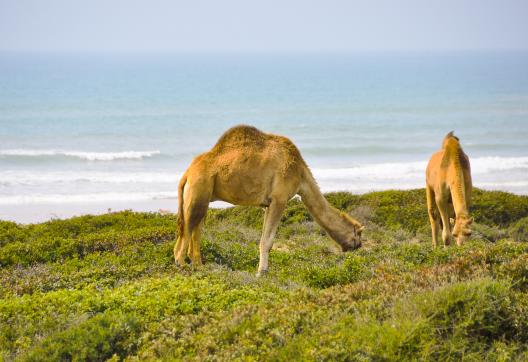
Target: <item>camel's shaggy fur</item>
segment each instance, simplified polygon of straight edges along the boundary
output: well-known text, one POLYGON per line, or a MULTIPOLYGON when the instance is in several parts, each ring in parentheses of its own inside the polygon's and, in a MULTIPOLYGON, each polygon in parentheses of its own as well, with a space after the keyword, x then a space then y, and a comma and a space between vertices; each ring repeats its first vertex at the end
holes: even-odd
POLYGON ((361 244, 362 225, 348 215, 332 207, 323 196, 310 171, 296 146, 286 137, 264 133, 253 127, 247 126, 237 126, 226 131, 211 150, 196 157, 181 179, 178 190, 179 206, 178 222, 179 234, 174 250, 175 261, 183 266, 186 252, 194 265, 201 264, 200 243, 200 230, 210 201, 221 200, 237 205, 261 206, 265 208, 264 224, 260 245, 260 260, 258 270, 259 274, 268 270, 268 255, 283 211, 288 200, 298 193, 313 217, 345 251, 358 248, 361 244))
POLYGON ((468 213, 471 202, 472 185, 470 165, 468 156, 464 153, 460 145, 459 139, 451 132, 444 137, 441 150, 432 156, 427 167, 426 176, 426 191, 428 211, 432 230, 432 238, 433 246, 437 246, 437 239, 438 229, 441 221, 443 226, 442 237, 444 245, 449 245, 451 240, 450 224, 454 221, 450 216, 456 216, 454 223, 453 235, 457 240, 457 245, 461 245, 471 234, 470 226, 473 220, 468 213))

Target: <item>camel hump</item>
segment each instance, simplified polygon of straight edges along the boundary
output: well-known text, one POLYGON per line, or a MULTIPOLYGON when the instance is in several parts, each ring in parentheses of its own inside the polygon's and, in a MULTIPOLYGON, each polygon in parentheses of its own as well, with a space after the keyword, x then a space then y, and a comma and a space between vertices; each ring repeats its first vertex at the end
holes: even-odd
POLYGON ((253 126, 242 124, 240 124, 229 129, 225 132, 221 138, 225 137, 232 138, 237 137, 248 138, 261 137, 264 133, 253 126))
POLYGON ((454 135, 454 131, 450 131, 444 138, 444 140, 448 140, 449 138, 453 138, 457 140, 458 142, 459 140, 459 138, 458 137, 454 135))
POLYGON ((237 125, 227 130, 220 138, 217 143, 236 142, 250 140, 262 139, 265 137, 265 133, 252 126, 246 125, 237 125))
POLYGON ((241 149, 245 146, 262 146, 267 137, 265 133, 252 126, 244 125, 238 125, 231 128, 224 132, 217 142, 213 149, 217 151, 236 147, 241 149))
POLYGON ((454 135, 454 131, 450 131, 444 138, 444 139, 442 143, 442 148, 446 149, 447 148, 450 146, 459 146, 459 139, 458 137, 454 135))

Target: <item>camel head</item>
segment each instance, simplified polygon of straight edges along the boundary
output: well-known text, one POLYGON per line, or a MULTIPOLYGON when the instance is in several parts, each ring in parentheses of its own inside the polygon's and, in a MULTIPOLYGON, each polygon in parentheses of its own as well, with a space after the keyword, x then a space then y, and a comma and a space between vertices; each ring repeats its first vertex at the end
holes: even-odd
POLYGON ((455 222, 454 221, 453 235, 457 240, 457 244, 460 245, 464 242, 470 237, 472 233, 471 229, 471 225, 474 219, 468 215, 458 215, 455 222))
POLYGON ((342 232, 339 238, 335 238, 341 247, 343 252, 354 250, 361 247, 361 235, 365 227, 351 217, 345 213, 341 213, 341 216, 346 222, 349 226, 346 231, 342 232))

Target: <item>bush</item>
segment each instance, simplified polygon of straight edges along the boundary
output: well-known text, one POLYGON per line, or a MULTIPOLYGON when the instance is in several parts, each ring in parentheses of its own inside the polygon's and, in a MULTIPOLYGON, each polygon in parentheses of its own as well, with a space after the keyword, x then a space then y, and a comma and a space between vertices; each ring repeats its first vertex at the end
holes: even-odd
POLYGON ((101 251, 117 251, 124 246, 136 243, 159 243, 175 239, 176 232, 175 224, 170 227, 148 227, 136 229, 128 232, 119 232, 112 230, 100 233, 88 234, 80 236, 76 238, 65 238, 54 236, 49 237, 47 233, 31 242, 19 241, 11 242, 0 248, 0 266, 5 266, 18 264, 23 265, 29 265, 40 262, 55 262, 70 258, 76 257, 81 258, 88 254, 101 251))
POLYGON ((46 360, 65 361, 99 361, 106 360, 113 356, 123 357, 134 352, 136 345, 136 335, 139 331, 140 325, 135 317, 118 312, 111 312, 97 315, 72 327, 57 332, 49 336, 30 349, 23 358, 28 361, 41 361, 44 356, 46 360))
POLYGON ((327 267, 323 266, 313 267, 309 268, 305 273, 303 278, 309 286, 319 288, 327 288, 335 285, 351 283, 358 281, 362 275, 366 272, 366 263, 365 259, 359 256, 348 254, 340 266, 327 267))
POLYGON ((528 240, 528 217, 524 217, 515 223, 510 229, 510 233, 513 239, 517 241, 522 241, 527 242, 528 240))
POLYGON ((498 191, 485 191, 478 189, 473 189, 473 204, 471 210, 476 222, 491 225, 496 225, 502 227, 506 227, 514 223, 523 218, 528 216, 528 197, 516 195, 510 193, 498 191))
POLYGON ((429 225, 425 197, 425 190, 421 189, 406 191, 391 191, 375 192, 362 196, 366 202, 375 212, 373 222, 391 229, 395 230, 400 228, 408 231, 415 232, 429 225))
POLYGON ((528 356, 528 243, 506 238, 525 240, 527 214, 523 214, 526 197, 476 190, 474 236, 461 247, 432 248, 423 190, 389 191, 358 195, 340 192, 325 195, 332 204, 358 218, 367 225, 362 248, 344 254, 311 218, 302 203, 295 199, 288 203, 270 255, 270 273, 265 277, 255 278, 259 255, 258 244, 263 216, 261 208, 239 207, 210 211, 202 235, 202 252, 205 265, 179 268, 174 263, 172 252, 176 236, 175 215, 125 212, 75 218, 31 225, 0 222, 0 360, 186 360, 526 360, 528 356))

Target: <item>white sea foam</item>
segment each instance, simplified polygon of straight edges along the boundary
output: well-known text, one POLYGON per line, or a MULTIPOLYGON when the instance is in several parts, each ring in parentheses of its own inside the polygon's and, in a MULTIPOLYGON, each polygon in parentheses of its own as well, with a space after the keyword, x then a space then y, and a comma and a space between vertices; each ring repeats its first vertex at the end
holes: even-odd
MULTIPOLYGON (((331 179, 362 179, 366 178, 380 180, 397 180, 413 178, 424 178, 427 161, 417 161, 415 162, 393 163, 382 163, 366 165, 359 165, 355 167, 347 168, 324 169, 316 168, 312 170, 316 179, 320 180, 331 179)), ((472 175, 484 175, 499 171, 528 170, 528 157, 481 157, 472 159, 471 160, 472 175)))
POLYGON ((18 171, 8 170, 10 171, 0 171, 0 186, 14 186, 18 185, 29 186, 36 186, 48 184, 89 183, 102 183, 113 184, 136 183, 177 183, 181 176, 181 173, 159 172, 114 172, 92 171, 30 171, 26 170, 18 171))
POLYGON ((482 188, 496 190, 505 190, 509 189, 522 188, 527 189, 528 187, 528 181, 506 181, 502 182, 481 182, 476 186, 478 186, 482 188))
MULTIPOLYGON (((177 183, 181 176, 182 172, 155 172, 143 171, 139 172, 119 171, 112 172, 106 171, 66 171, 9 170, 0 172, 0 186, 21 185, 32 185, 36 186, 53 183, 104 183, 113 184, 136 183, 177 183)), ((380 181, 384 183, 402 180, 423 180, 427 161, 415 161, 417 162, 385 163, 368 164, 345 168, 317 168, 311 169, 315 177, 319 182, 329 181, 343 182, 344 184, 348 181, 380 181)), ((528 172, 528 157, 484 157, 471 159, 472 174, 476 176, 481 175, 491 175, 496 172, 512 171, 517 170, 528 172)))
MULTIPOLYGON (((7 170, 0 172, 0 205, 90 202, 123 201, 146 201, 158 198, 176 197, 176 188, 182 172, 143 171, 139 172, 121 171, 67 171, 7 170), (166 192, 161 190, 175 190, 166 192)), ((343 190, 361 193, 371 191, 389 189, 410 189, 424 186, 426 161, 416 161, 414 162, 403 162, 368 164, 345 168, 313 168, 313 174, 324 192, 343 190)), ((486 189, 509 191, 524 194, 528 194, 528 157, 482 157, 471 159, 474 186, 486 189)))
POLYGON ((386 180, 390 179, 394 180, 404 178, 402 177, 416 176, 419 174, 423 174, 426 166, 426 162, 418 161, 420 162, 396 163, 386 163, 366 165, 359 165, 355 167, 345 168, 328 168, 330 169, 316 168, 312 169, 313 174, 317 180, 335 179, 338 180, 368 178, 384 179, 386 180))
POLYGON ((5 196, 0 197, 0 205, 13 205, 36 204, 55 204, 78 203, 97 203, 113 201, 133 202, 138 201, 143 201, 167 199, 173 199, 177 198, 177 192, 132 192, 128 193, 110 192, 105 192, 103 193, 71 194, 41 194, 27 195, 5 196))
POLYGON ((160 154, 160 151, 156 150, 152 151, 131 151, 109 152, 89 152, 79 151, 57 150, 43 150, 21 149, 9 149, 5 150, 0 150, 0 156, 9 157, 9 156, 24 157, 43 157, 58 156, 76 158, 83 160, 94 161, 110 161, 124 159, 141 159, 151 157, 160 154))

